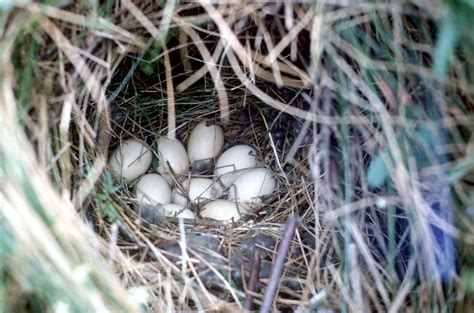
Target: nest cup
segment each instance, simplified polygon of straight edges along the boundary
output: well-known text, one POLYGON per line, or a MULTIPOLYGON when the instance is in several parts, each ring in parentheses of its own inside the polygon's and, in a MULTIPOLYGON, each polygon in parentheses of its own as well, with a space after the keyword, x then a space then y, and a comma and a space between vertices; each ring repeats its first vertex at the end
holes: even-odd
MULTIPOLYGON (((111 106, 111 124, 112 134, 109 147, 109 156, 123 139, 133 138, 143 140, 155 153, 149 173, 157 172, 156 139, 161 136, 178 139, 186 146, 192 129, 200 122, 220 125, 224 131, 225 145, 219 155, 208 164, 194 163, 189 171, 171 178, 172 182, 179 185, 189 176, 219 179, 214 174, 215 161, 227 148, 243 144, 251 146, 256 150, 257 166, 271 169, 278 183, 277 191, 264 197, 262 203, 253 205, 250 213, 237 222, 222 222, 199 218, 185 221, 185 237, 191 252, 203 260, 198 261, 196 274, 202 282, 201 288, 205 288, 223 301, 235 302, 232 293, 222 298, 230 284, 236 284, 236 291, 242 292, 249 277, 255 250, 262 250, 261 280, 256 291, 263 294, 277 250, 277 243, 285 232, 283 227, 289 216, 297 212, 302 215, 300 223, 313 223, 303 208, 309 207, 309 197, 314 197, 307 158, 311 140, 309 132, 298 144, 290 163, 282 159, 294 145, 299 133, 295 125, 302 127, 303 120, 269 107, 259 99, 239 86, 239 81, 232 72, 222 71, 221 78, 225 83, 227 102, 224 110, 215 89, 215 84, 209 74, 205 75, 191 86, 180 92, 176 92, 171 100, 166 92, 166 79, 172 79, 173 86, 182 86, 190 76, 202 67, 202 62, 190 62, 191 70, 185 71, 181 51, 172 49, 180 44, 172 37, 167 43, 169 64, 159 61, 154 63, 151 72, 138 67, 111 106), (166 67, 171 67, 171 73, 167 73, 166 67)), ((182 253, 178 244, 184 239, 180 233, 178 219, 165 217, 153 209, 141 207, 134 202, 134 182, 127 182, 112 173, 118 190, 111 195, 120 207, 122 220, 128 229, 138 229, 143 236, 157 243, 156 247, 163 253, 160 257, 175 264, 182 253)), ((302 292, 302 282, 307 274, 307 268, 301 262, 301 253, 315 245, 310 232, 301 231, 301 242, 292 244, 291 255, 294 261, 289 263, 281 280, 288 293, 294 296, 302 292)), ((120 88, 129 71, 125 70, 135 61, 135 56, 122 61, 122 75, 116 73, 108 89, 108 94, 114 94, 115 89, 120 88)), ((159 260, 145 248, 135 250, 145 264, 156 264, 159 260)), ((287 86, 273 92, 282 98, 296 97, 296 92, 287 86)), ((197 213, 205 202, 189 206, 197 213)), ((188 58, 197 60, 199 55, 195 50, 188 58)), ((206 43, 211 51, 216 44, 206 43)), ((124 240, 131 241, 124 232, 124 240)), ((264 86, 270 83, 258 80, 264 86)))

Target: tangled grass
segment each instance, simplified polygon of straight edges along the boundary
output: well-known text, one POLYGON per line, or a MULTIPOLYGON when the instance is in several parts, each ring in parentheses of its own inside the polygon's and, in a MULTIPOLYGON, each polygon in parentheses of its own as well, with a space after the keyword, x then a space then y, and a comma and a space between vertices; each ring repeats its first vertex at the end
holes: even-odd
POLYGON ((168 1, 160 3, 125 1, 42 3, 28 2, 0 5, 0 163, 0 309, 6 312, 239 311, 245 310, 315 312, 390 312, 445 311, 468 312, 473 305, 473 166, 473 34, 468 27, 473 7, 463 2, 355 2, 349 1, 285 2, 168 1), (167 135, 185 141, 192 126, 202 120, 211 120, 223 125, 228 144, 248 143, 257 149, 261 165, 272 168, 278 181, 278 191, 241 221, 230 225, 202 220, 188 221, 164 218, 148 224, 133 205, 134 191, 107 170, 107 156, 122 138, 139 137, 152 147, 157 136, 167 135))

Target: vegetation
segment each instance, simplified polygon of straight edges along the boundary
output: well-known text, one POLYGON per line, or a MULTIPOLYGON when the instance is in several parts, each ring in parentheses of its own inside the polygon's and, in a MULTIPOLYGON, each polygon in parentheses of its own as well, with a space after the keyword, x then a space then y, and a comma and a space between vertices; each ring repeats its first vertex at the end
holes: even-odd
POLYGON ((470 312, 474 306, 474 100, 474 35, 469 21, 474 12, 472 0, 370 2, 331 0, 301 2, 217 1, 178 2, 174 1, 6 1, 0 2, 0 312, 157 312, 258 310, 312 312, 470 312), (223 124, 227 141, 250 144, 258 150, 261 163, 276 172, 279 192, 265 200, 266 205, 232 226, 214 222, 164 219, 152 225, 142 220, 133 202, 134 192, 107 170, 107 158, 121 138, 138 137, 153 147, 156 137, 172 133, 185 142, 191 127, 205 118, 223 124), (269 274, 281 263, 281 274, 269 274))

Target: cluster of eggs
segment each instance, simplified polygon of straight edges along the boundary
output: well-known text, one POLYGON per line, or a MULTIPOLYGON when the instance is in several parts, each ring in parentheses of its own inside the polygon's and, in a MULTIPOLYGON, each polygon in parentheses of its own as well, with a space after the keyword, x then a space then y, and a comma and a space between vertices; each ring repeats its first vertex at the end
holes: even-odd
POLYGON ((122 142, 112 154, 109 163, 111 170, 130 182, 138 179, 135 185, 136 196, 138 203, 152 206, 168 216, 173 216, 185 218, 197 218, 191 207, 199 208, 200 217, 223 221, 232 220, 236 221, 249 212, 252 205, 261 203, 262 197, 273 193, 276 187, 276 181, 271 170, 257 167, 257 155, 255 149, 246 145, 235 145, 222 152, 224 145, 224 133, 220 126, 200 121, 191 131, 186 149, 179 140, 162 137, 158 137, 156 154, 158 158, 158 165, 155 173, 147 173, 152 163, 153 154, 149 147, 141 141, 136 139, 129 139, 122 142), (205 177, 198 177, 190 175, 190 166, 194 169, 205 168, 205 164, 215 164, 212 175, 205 177))

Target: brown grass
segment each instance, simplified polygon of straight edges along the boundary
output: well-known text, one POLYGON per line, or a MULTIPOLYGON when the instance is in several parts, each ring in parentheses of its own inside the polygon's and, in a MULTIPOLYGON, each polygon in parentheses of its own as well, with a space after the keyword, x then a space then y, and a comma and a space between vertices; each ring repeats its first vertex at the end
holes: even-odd
MULTIPOLYGON (((433 43, 416 43, 406 32, 402 39, 398 27, 405 27, 411 11, 418 12, 425 23, 436 21, 437 6, 431 12, 414 3, 335 5, 320 0, 317 5, 289 2, 188 2, 165 1, 163 7, 143 1, 123 1, 110 5, 75 3, 57 7, 33 3, 17 6, 0 19, 1 57, 0 125, 1 231, 13 238, 11 250, 0 242, 6 257, 0 269, 8 273, 1 286, 12 300, 0 309, 28 310, 34 303, 48 311, 65 304, 71 311, 144 311, 159 312, 218 311, 227 312, 242 311, 252 297, 254 308, 303 312, 322 310, 361 312, 435 311, 468 304, 469 291, 455 268, 448 283, 439 275, 436 260, 444 255, 437 247, 432 225, 454 238, 460 246, 473 248, 472 221, 467 214, 455 212, 460 226, 438 215, 432 204, 440 195, 428 194, 424 173, 400 139, 409 121, 400 111, 409 109, 418 89, 409 87, 419 79, 433 79, 431 68, 425 64, 409 64, 399 50, 404 41, 413 41, 416 52, 432 53, 433 43), (191 127, 204 119, 222 124, 228 144, 247 143, 257 149, 261 165, 272 169, 278 182, 278 191, 238 223, 227 224, 199 219, 194 221, 163 218, 153 224, 142 221, 134 202, 133 185, 124 184, 107 172, 107 157, 122 139, 137 136, 152 147, 157 136, 167 135, 186 142, 191 127), (387 35, 374 34, 375 17, 393 33, 394 60, 381 60, 341 36, 342 31, 361 26, 371 39, 383 41, 387 35), (385 161, 391 182, 379 189, 368 186, 366 178, 368 163, 382 151, 386 154, 385 161), (395 256, 384 243, 394 239, 412 247, 417 257, 409 257, 401 274, 391 267, 403 249, 394 242, 395 256), (297 216, 296 227, 287 251, 280 249, 288 217, 297 216), (256 290, 247 290, 252 266, 262 273, 256 290), (387 224, 409 220, 398 236, 391 239, 387 224), (263 275, 278 261, 282 263, 281 275, 263 275), (23 73, 29 71, 32 79, 28 89, 22 89, 23 73), (251 265, 256 248, 261 256, 259 266, 251 265), (264 297, 268 286, 277 286, 274 295, 264 297), (375 80, 368 80, 365 72, 378 70, 375 80), (396 84, 408 83, 396 89, 390 80, 392 73, 396 84), (28 39, 36 44, 30 57, 28 39), (280 127, 283 138, 274 130, 280 127)), ((445 144, 453 160, 422 169, 440 176, 453 162, 468 160, 466 141, 457 131, 462 126, 472 131, 472 84, 456 74, 443 86, 445 94, 440 101, 455 101, 459 112, 443 114, 440 127, 459 137, 456 145, 445 144)), ((459 194, 467 196, 472 180, 461 178, 452 184, 459 194)))

